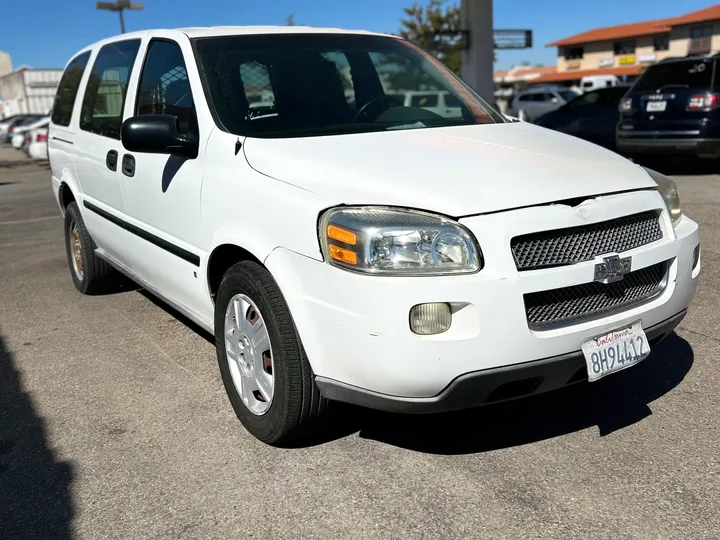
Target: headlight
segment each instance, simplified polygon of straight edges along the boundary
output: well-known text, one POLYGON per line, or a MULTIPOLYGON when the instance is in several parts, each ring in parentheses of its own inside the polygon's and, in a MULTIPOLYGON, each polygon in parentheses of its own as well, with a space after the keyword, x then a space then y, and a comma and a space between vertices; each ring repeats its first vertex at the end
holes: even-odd
POLYGON ((679 223, 682 217, 682 212, 680 199, 676 184, 675 182, 659 172, 646 168, 644 169, 658 185, 658 189, 662 195, 667 207, 674 228, 679 223))
POLYGON ((321 217, 319 234, 324 257, 327 262, 346 269, 370 274, 393 275, 463 274, 476 272, 482 268, 481 252, 471 234, 459 224, 441 216, 421 212, 383 207, 346 207, 329 210, 321 217))

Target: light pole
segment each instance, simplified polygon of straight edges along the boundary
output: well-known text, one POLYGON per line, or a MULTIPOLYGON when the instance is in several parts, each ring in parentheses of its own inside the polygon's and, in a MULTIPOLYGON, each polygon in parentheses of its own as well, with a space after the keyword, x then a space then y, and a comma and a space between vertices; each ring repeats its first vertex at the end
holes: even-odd
POLYGON ((112 11, 118 12, 120 20, 121 33, 125 33, 124 17, 123 14, 124 10, 142 10, 145 6, 141 3, 131 3, 130 0, 117 0, 114 2, 96 2, 96 9, 112 11))

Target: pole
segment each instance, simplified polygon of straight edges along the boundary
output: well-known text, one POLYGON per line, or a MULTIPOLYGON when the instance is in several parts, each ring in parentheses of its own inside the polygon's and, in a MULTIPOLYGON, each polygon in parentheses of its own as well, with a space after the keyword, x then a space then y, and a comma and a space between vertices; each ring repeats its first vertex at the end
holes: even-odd
POLYGON ((125 28, 123 12, 123 8, 121 8, 118 10, 119 16, 121 29, 121 33, 124 34, 125 32, 125 28))
POLYGON ((493 90, 493 61, 495 47, 493 29, 493 0, 461 0, 461 27, 469 30, 470 49, 462 52, 462 78, 483 98, 490 101, 494 101, 493 90))

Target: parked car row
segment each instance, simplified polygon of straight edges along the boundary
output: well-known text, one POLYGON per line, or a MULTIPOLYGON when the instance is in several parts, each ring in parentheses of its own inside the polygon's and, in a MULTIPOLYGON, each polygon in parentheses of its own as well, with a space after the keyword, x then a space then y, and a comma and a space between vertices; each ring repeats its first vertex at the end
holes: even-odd
POLYGON ((16 149, 20 150, 33 159, 44 160, 48 159, 48 151, 47 142, 50 117, 46 115, 27 114, 25 115, 18 115, 4 119, 0 119, 0 142, 9 143, 16 149))
POLYGON ((634 84, 622 84, 594 90, 572 98, 558 89, 536 88, 516 97, 508 114, 541 126, 578 137, 633 158, 655 155, 678 156, 683 155, 714 159, 720 157, 720 77, 716 75, 716 65, 720 56, 695 56, 669 59, 648 67, 634 84))

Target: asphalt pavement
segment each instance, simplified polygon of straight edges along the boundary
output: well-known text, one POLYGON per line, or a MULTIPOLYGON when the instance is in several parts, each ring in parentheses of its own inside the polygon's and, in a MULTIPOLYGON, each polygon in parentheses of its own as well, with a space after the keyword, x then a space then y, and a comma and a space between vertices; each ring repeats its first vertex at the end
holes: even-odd
POLYGON ((402 416, 339 406, 326 436, 305 447, 278 450, 254 440, 236 420, 222 387, 210 337, 139 289, 88 298, 75 292, 67 266, 60 213, 52 197, 48 167, 6 147, 0 149, 0 538, 13 540, 151 538, 328 539, 454 538, 523 539, 716 539, 720 537, 720 282, 720 177, 714 175, 676 176, 687 215, 701 223, 703 269, 696 300, 676 333, 657 346, 651 357, 638 366, 598 382, 516 402, 437 416, 402 416))

